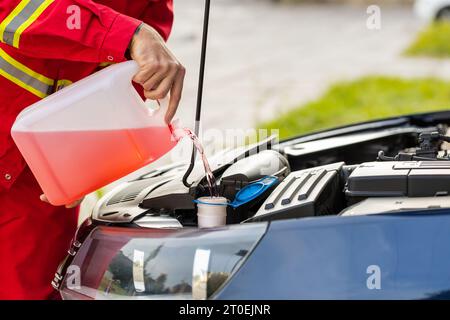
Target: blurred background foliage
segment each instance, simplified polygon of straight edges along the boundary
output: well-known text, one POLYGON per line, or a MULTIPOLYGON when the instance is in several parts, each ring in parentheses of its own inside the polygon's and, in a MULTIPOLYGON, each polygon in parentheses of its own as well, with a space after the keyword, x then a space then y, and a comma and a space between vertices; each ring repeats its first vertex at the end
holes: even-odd
POLYGON ((284 138, 319 130, 363 121, 407 114, 439 110, 450 108, 450 82, 433 78, 425 79, 404 79, 397 77, 368 76, 358 80, 348 82, 344 81, 334 85, 321 97, 316 100, 300 106, 269 122, 261 124, 261 128, 280 128, 280 138, 284 138))
MULTIPOLYGON (((279 129, 281 138, 285 138, 357 122, 415 113, 439 110, 450 109, 450 81, 436 77, 418 78, 404 78, 397 76, 385 76, 377 74, 372 76, 368 75, 349 81, 344 80, 336 82, 318 98, 312 101, 300 104, 270 121, 260 123, 259 128, 279 129)), ((450 20, 430 21, 423 27, 422 31, 418 33, 415 40, 403 52, 404 58, 429 59, 445 59, 450 58, 450 20)), ((340 3, 360 5, 374 4, 385 5, 410 5, 415 2, 411 0, 388 0, 384 1, 356 0, 320 0, 313 3, 340 3)), ((277 2, 296 3, 312 3, 308 0, 272 0, 277 2)))
POLYGON ((420 33, 417 38, 415 42, 406 50, 406 54, 411 56, 415 56, 443 58, 450 58, 450 22, 441 21, 443 22, 436 22, 431 24, 420 33))

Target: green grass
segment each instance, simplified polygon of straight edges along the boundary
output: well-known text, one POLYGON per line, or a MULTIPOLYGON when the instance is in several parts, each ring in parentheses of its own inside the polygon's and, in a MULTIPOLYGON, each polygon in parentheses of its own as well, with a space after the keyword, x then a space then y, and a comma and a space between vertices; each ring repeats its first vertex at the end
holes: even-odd
POLYGON ((406 50, 405 54, 411 56, 422 56, 438 58, 450 58, 450 22, 437 22, 432 24, 431 24, 423 31, 419 33, 418 37, 414 43, 406 50))
POLYGON ((103 189, 99 189, 95 191, 95 196, 96 194, 97 199, 99 199, 105 195, 105 190, 103 189))
POLYGON ((371 76, 350 82, 341 82, 332 86, 324 95, 317 100, 300 106, 272 121, 260 124, 259 128, 272 129, 279 129, 281 139, 295 135, 367 120, 377 119, 405 114, 450 109, 450 82, 432 78, 406 80, 406 79, 387 77, 375 77, 371 76))

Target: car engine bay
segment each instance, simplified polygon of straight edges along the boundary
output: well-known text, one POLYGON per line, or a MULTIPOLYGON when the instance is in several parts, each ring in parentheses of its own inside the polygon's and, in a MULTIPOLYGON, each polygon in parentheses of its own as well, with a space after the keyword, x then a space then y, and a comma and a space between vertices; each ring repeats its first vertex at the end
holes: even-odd
MULTIPOLYGON (((450 158, 447 151, 447 144, 450 140, 446 135, 448 130, 446 121, 414 121, 405 117, 340 128, 289 140, 276 144, 273 136, 255 144, 221 152, 210 158, 211 168, 218 182, 220 195, 231 201, 227 209, 227 224, 234 224, 333 215, 345 216, 387 213, 444 208, 450 208, 450 158), (245 188, 249 189, 244 198, 239 196, 239 192, 245 188)), ((191 175, 192 185, 187 188, 181 181, 187 167, 185 163, 178 163, 153 170, 133 181, 121 184, 103 197, 94 208, 92 219, 98 223, 153 228, 197 227, 197 209, 194 200, 207 194, 206 180, 202 166, 198 161, 191 175)))

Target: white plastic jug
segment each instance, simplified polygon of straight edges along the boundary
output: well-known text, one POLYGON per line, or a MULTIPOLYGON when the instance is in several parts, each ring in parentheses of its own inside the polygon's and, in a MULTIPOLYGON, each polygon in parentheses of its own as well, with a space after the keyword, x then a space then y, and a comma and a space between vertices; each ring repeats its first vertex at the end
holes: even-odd
POLYGON ((71 85, 23 110, 18 116, 12 128, 11 134, 15 142, 47 197, 52 205, 64 205, 81 198, 85 195, 122 177, 159 158, 173 148, 176 144, 171 128, 164 121, 165 108, 152 109, 145 104, 132 85, 131 79, 139 69, 135 61, 127 61, 107 68, 71 85))

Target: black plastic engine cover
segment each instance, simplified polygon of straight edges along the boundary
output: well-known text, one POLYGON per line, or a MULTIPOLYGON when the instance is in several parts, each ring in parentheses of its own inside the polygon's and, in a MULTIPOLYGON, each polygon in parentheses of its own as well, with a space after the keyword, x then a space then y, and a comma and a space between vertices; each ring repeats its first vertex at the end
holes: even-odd
POLYGON ((340 173, 344 162, 292 172, 282 181, 266 200, 255 215, 246 221, 265 221, 305 217, 322 215, 337 214, 343 207, 342 186, 340 180, 340 173))
POLYGON ((392 196, 425 197, 430 197, 450 194, 450 161, 408 161, 406 162, 376 162, 364 163, 355 168, 348 179, 345 192, 351 203, 369 197, 388 197, 392 196))

